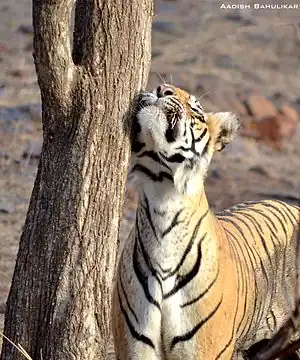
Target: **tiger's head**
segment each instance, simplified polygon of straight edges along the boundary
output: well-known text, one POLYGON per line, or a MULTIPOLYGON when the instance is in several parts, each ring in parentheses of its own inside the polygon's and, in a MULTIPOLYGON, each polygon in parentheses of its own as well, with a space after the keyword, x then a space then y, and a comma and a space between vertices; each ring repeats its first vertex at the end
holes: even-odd
POLYGON ((148 182, 158 182, 161 188, 172 187, 182 194, 191 195, 200 191, 203 186, 203 182, 214 151, 221 151, 237 134, 239 127, 239 121, 236 115, 229 112, 205 113, 196 97, 172 85, 162 84, 151 92, 141 93, 137 102, 136 115, 133 125, 132 156, 132 172, 136 173, 144 185, 148 182))

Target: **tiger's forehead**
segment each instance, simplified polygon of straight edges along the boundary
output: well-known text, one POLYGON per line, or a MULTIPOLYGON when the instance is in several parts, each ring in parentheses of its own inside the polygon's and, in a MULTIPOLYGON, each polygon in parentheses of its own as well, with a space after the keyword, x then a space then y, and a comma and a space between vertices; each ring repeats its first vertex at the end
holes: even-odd
POLYGON ((189 104, 190 105, 196 105, 196 103, 199 108, 199 106, 202 108, 194 95, 188 93, 188 92, 173 85, 168 84, 164 84, 164 85, 173 90, 175 95, 180 101, 183 105, 189 104))
POLYGON ((203 121, 201 122, 204 122, 204 118, 205 117, 200 114, 204 114, 203 108, 202 107, 197 99, 194 95, 190 94, 184 90, 174 86, 173 85, 165 84, 168 88, 172 89, 175 95, 181 103, 186 109, 187 113, 191 116, 195 115, 194 111, 196 110, 197 111, 199 116, 201 116, 203 121))

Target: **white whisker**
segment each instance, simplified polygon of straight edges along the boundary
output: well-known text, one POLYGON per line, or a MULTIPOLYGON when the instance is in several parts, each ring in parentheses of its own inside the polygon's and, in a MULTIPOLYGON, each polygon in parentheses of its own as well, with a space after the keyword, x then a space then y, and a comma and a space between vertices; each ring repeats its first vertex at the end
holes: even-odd
POLYGON ((177 122, 176 116, 174 114, 171 120, 171 128, 172 130, 175 126, 177 122))
POLYGON ((156 72, 157 75, 164 84, 167 82, 165 80, 159 72, 156 72))
POLYGON ((217 87, 208 91, 203 94, 198 98, 196 99, 199 101, 205 97, 205 96, 214 92, 222 88, 223 87, 217 87))

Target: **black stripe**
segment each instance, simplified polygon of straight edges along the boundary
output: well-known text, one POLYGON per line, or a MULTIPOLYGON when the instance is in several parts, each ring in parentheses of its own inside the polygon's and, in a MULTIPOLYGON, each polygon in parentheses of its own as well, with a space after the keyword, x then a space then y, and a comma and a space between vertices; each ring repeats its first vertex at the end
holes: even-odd
POLYGON ((143 206, 144 211, 145 210, 148 221, 152 230, 157 241, 159 241, 157 233, 152 220, 152 216, 151 215, 149 202, 147 197, 144 193, 144 199, 146 206, 143 206))
POLYGON ((277 238, 277 228, 275 224, 272 219, 261 210, 259 209, 254 208, 253 206, 249 206, 248 209, 253 212, 256 213, 260 214, 263 217, 268 220, 273 227, 273 230, 267 221, 265 221, 265 223, 268 227, 271 233, 274 237, 276 240, 277 238))
MULTIPOLYGON (((289 203, 288 204, 282 201, 278 200, 277 201, 277 202, 283 204, 281 205, 285 205, 287 208, 290 207, 291 207, 297 210, 298 211, 300 211, 300 207, 293 204, 289 203)), ((288 209, 289 210, 290 212, 290 209, 288 209)), ((296 221, 298 221, 297 219, 296 221)))
POLYGON ((230 222, 237 230, 240 234, 244 241, 245 247, 248 247, 250 251, 254 258, 255 259, 254 251, 256 253, 258 260, 259 258, 260 265, 266 281, 266 288, 269 289, 269 282, 268 275, 263 262, 260 256, 255 247, 256 246, 249 246, 247 239, 242 228, 238 225, 236 221, 239 221, 243 223, 248 229, 249 230, 253 240, 255 240, 255 237, 248 223, 241 218, 237 216, 232 219, 227 219, 225 218, 222 220, 230 222))
MULTIPOLYGON (((251 234, 252 238, 255 239, 255 235, 254 235, 250 226, 247 221, 244 220, 243 217, 248 220, 252 224, 258 235, 260 239, 267 256, 271 266, 272 268, 272 259, 265 241, 262 235, 263 234, 263 230, 260 225, 261 224, 257 223, 256 219, 247 213, 247 214, 241 211, 233 211, 233 213, 229 212, 224 215, 227 216, 234 217, 235 219, 242 222, 247 228, 251 234), (260 231, 259 232, 258 226, 260 227, 260 231)), ((256 251, 255 246, 253 249, 256 251)), ((265 268, 263 268, 265 274, 265 268)), ((275 243, 274 245, 273 243, 274 247, 275 249, 275 243)), ((268 279, 267 282, 268 284, 268 279)))
MULTIPOLYGON (((248 269, 248 273, 253 275, 255 284, 254 289, 255 294, 254 297, 254 301, 253 310, 250 322, 248 320, 248 329, 247 331, 252 328, 252 325, 254 320, 254 316, 257 304, 258 297, 257 294, 258 288, 257 286, 256 271, 255 267, 254 267, 252 259, 249 253, 249 251, 247 247, 246 248, 245 246, 248 257, 249 261, 250 259, 251 272, 245 255, 243 249, 244 249, 241 245, 239 241, 233 233, 226 228, 224 230, 230 235, 229 240, 231 236, 235 241, 234 243, 239 246, 241 253, 242 253, 245 260, 245 263, 248 269)), ((238 332, 241 325, 243 319, 241 319, 237 331, 238 332)), ((242 333, 243 334, 245 330, 245 327, 242 333)))
POLYGON ((157 307, 160 312, 161 310, 160 305, 152 296, 149 291, 148 284, 148 278, 142 271, 140 265, 138 261, 137 246, 137 241, 135 241, 133 255, 133 264, 134 270, 138 280, 140 283, 144 291, 144 293, 148 301, 152 304, 157 307))
POLYGON ((254 235, 250 226, 242 217, 238 216, 235 215, 238 215, 231 212, 226 212, 226 209, 224 212, 224 215, 221 215, 227 217, 227 216, 232 217, 235 219, 236 219, 242 222, 246 227, 250 233, 253 239, 255 239, 255 235, 254 235))
MULTIPOLYGON (((245 202, 238 204, 235 205, 225 210, 234 211, 236 210, 234 209, 244 209, 249 207, 249 205, 254 205, 262 203, 262 201, 245 201, 245 202)), ((222 214, 222 211, 221 212, 222 214)))
MULTIPOLYGON (((234 327, 233 325, 231 335, 228 341, 223 348, 216 357, 215 360, 218 360, 228 348, 232 342, 233 341, 234 333, 234 327)), ((236 318, 236 314, 235 312, 235 316, 236 318)))
MULTIPOLYGON (((254 249, 255 248, 248 245, 247 239, 242 229, 235 221, 237 219, 232 219, 222 218, 222 221, 229 223, 239 232, 241 237, 244 241, 245 249, 250 260, 253 265, 250 254, 251 253, 255 261, 254 261, 257 266, 256 260, 257 260, 255 256, 253 251, 254 249)), ((227 232, 232 235, 236 241, 240 241, 227 229, 225 229, 229 231, 227 232)), ((255 274, 255 269, 253 266, 253 270, 255 274)))
POLYGON ((149 177, 149 178, 155 182, 161 182, 165 179, 167 179, 173 182, 173 177, 168 173, 162 171, 157 174, 153 173, 152 171, 145 167, 139 164, 138 164, 133 167, 132 172, 137 171, 139 171, 143 173, 149 177))
POLYGON ((179 150, 188 151, 186 152, 191 151, 194 155, 199 156, 199 153, 195 150, 194 146, 195 148, 195 144, 193 144, 193 141, 191 147, 187 148, 186 148, 182 146, 181 146, 177 148, 175 148, 175 150, 179 150))
POLYGON ((276 203, 281 204, 285 210, 286 210, 289 215, 291 215, 294 220, 293 222, 290 218, 289 218, 291 222, 291 223, 295 224, 293 223, 298 223, 299 221, 299 219, 297 219, 289 207, 291 206, 295 208, 299 211, 300 210, 299 208, 294 206, 290 204, 287 204, 281 201, 276 201, 276 203))
MULTIPOLYGON (((272 258, 265 240, 264 230, 261 225, 257 220, 257 219, 250 214, 251 210, 244 208, 244 210, 234 210, 235 213, 239 215, 239 214, 249 220, 255 229, 260 239, 268 259, 270 264, 269 273, 269 279, 268 283, 270 296, 272 297, 274 292, 275 286, 274 267, 278 266, 277 265, 276 254, 279 253, 275 250, 279 247, 278 246, 273 240, 273 236, 269 236, 270 241, 271 241, 274 248, 274 252, 275 256, 272 258)), ((271 228, 267 222, 265 222, 266 225, 269 229, 271 233, 271 228)))
POLYGON ((195 144, 196 144, 196 140, 194 134, 193 130, 192 132, 191 130, 192 141, 190 150, 195 154, 198 155, 200 155, 196 149, 195 144))
MULTIPOLYGON (((273 265, 272 260, 272 258, 269 252, 269 250, 264 238, 264 231, 262 227, 259 222, 257 222, 256 218, 251 215, 247 209, 243 209, 245 210, 234 210, 231 212, 227 212, 223 215, 226 216, 233 216, 240 215, 244 217, 249 220, 254 227, 260 239, 264 249, 270 262, 271 266, 273 265)), ((274 248, 276 248, 276 244, 272 241, 272 238, 271 238, 274 248)), ((218 214, 218 218, 220 214, 218 214)))
MULTIPOLYGON (((161 281, 157 275, 157 271, 154 268, 152 264, 149 256, 145 248, 141 238, 140 230, 138 225, 138 221, 137 222, 136 220, 137 236, 138 242, 145 262, 152 275, 153 276, 154 276, 160 286, 161 290, 162 293, 163 291, 161 281)), ((138 220, 138 216, 137 215, 137 220, 138 220)))
POLYGON ((209 211, 208 209, 200 218, 195 227, 192 235, 187 246, 181 259, 173 271, 170 272, 167 276, 163 277, 163 280, 165 280, 170 277, 174 275, 180 268, 184 262, 186 258, 186 257, 192 248, 196 239, 197 235, 198 235, 198 231, 203 220, 207 215, 209 211))
MULTIPOLYGON (((255 260, 255 257, 254 252, 259 260, 260 266, 266 282, 266 288, 267 290, 270 289, 269 282, 269 277, 265 267, 264 263, 261 258, 260 255, 256 249, 255 246, 251 246, 249 245, 246 237, 245 236, 243 231, 239 225, 235 222, 231 223, 236 227, 236 229, 240 232, 241 236, 244 240, 245 247, 248 247, 254 258, 255 260)), ((262 321, 259 315, 259 310, 258 313, 258 322, 262 321)), ((242 221, 243 220, 237 217, 238 218, 235 218, 235 221, 238 220, 242 221)), ((261 309, 263 313, 263 311, 264 309, 262 305, 261 309)), ((255 263, 257 264, 256 260, 255 263)), ((243 223, 245 223, 244 220, 243 223)), ((252 238, 255 239, 255 237, 252 238)))
POLYGON ((178 111, 182 109, 182 105, 180 101, 180 100, 175 97, 168 97, 168 104, 166 105, 170 105, 169 106, 168 110, 173 110, 173 111, 177 110, 178 111))
POLYGON ((171 143, 175 141, 176 140, 177 132, 178 134, 178 130, 177 123, 173 129, 170 125, 167 129, 165 135, 165 137, 168 143, 171 143))
MULTIPOLYGON (((184 133, 183 132, 183 137, 185 137, 187 132, 187 122, 185 122, 184 133)), ((187 139, 186 138, 186 140, 187 140, 187 139)), ((185 140, 185 142, 186 142, 186 141, 185 140)))
POLYGON ((182 155, 178 153, 175 154, 169 157, 166 156, 160 152, 159 154, 167 161, 173 163, 181 163, 187 159, 182 155))
POLYGON ((183 210, 184 209, 182 209, 178 211, 175 215, 170 225, 163 231, 161 235, 162 237, 162 238, 166 236, 169 232, 171 232, 174 227, 183 222, 185 221, 181 220, 179 221, 178 219, 183 210))
POLYGON ((292 225, 293 223, 293 222, 289 216, 284 210, 284 209, 278 207, 273 204, 269 203, 264 203, 264 207, 265 205, 268 209, 269 208, 276 210, 284 220, 285 221, 289 220, 291 223, 292 225))
POLYGON ((195 298, 180 305, 181 308, 183 308, 187 306, 191 305, 201 299, 204 295, 208 293, 209 289, 210 290, 217 280, 219 275, 219 267, 218 269, 215 277, 205 290, 202 292, 195 298))
POLYGON ((195 141, 196 143, 201 141, 206 134, 208 130, 207 129, 206 127, 197 139, 195 139, 195 141))
MULTIPOLYGON (((236 335, 237 334, 238 334, 240 328, 244 320, 247 313, 246 310, 248 303, 248 293, 246 283, 246 278, 247 272, 243 271, 241 258, 236 248, 236 244, 233 242, 228 241, 229 247, 234 253, 235 258, 237 261, 236 260, 237 268, 236 266, 237 272, 237 282, 238 280, 237 288, 237 292, 239 296, 240 299, 244 299, 243 314, 243 315, 237 327, 236 335), (241 282, 241 294, 240 291, 240 280, 241 282)), ((228 240, 228 235, 225 231, 225 233, 227 240, 228 240)), ((247 318, 246 320, 246 324, 249 322, 247 318)), ((244 327, 242 332, 243 333, 244 331, 244 327)), ((238 337, 241 338, 241 336, 238 337)))
POLYGON ((176 150, 191 151, 191 148, 190 147, 186 148, 182 146, 178 147, 174 149, 176 150))
MULTIPOLYGON (((277 219, 280 224, 287 240, 288 237, 287 230, 281 218, 273 211, 269 208, 267 210, 277 219)), ((265 206, 268 204, 264 204, 265 206)), ((281 215, 283 214, 279 211, 281 214, 281 215)), ((278 228, 277 230, 279 230, 278 228)), ((278 212, 278 209, 277 210, 278 212)))
MULTIPOLYGON (((125 290, 122 280, 122 277, 120 272, 120 278, 119 276, 121 287, 121 289, 124 297, 126 301, 127 306, 131 313, 134 317, 137 323, 139 323, 138 319, 134 311, 131 306, 126 293, 125 290)), ((119 285, 119 284, 117 281, 117 288, 119 285)), ((118 288, 118 293, 119 293, 119 289, 118 288)))
MULTIPOLYGON (((206 123, 205 118, 204 120, 204 115, 200 114, 196 113, 198 114, 194 114, 193 116, 202 123, 206 123)), ((194 111, 193 107, 192 110, 194 111)))
POLYGON ((238 310, 238 304, 236 304, 236 307, 234 316, 233 323, 231 327, 232 331, 231 330, 231 335, 228 341, 223 348, 216 357, 215 360, 218 360, 222 355, 228 348, 232 342, 234 338, 235 330, 235 326, 236 318, 238 310))
POLYGON ((163 269, 159 263, 155 264, 157 265, 161 272, 165 273, 169 273, 172 269, 173 268, 163 269))
POLYGON ((208 146, 210 142, 211 138, 209 136, 209 138, 201 153, 201 156, 204 156, 206 154, 208 150, 208 146))
POLYGON ((202 242, 206 236, 206 233, 200 240, 198 244, 197 251, 197 258, 195 263, 192 269, 187 274, 182 276, 178 274, 176 284, 171 291, 170 291, 166 294, 164 294, 164 299, 166 299, 173 295, 182 288, 186 285, 197 275, 200 268, 201 260, 202 256, 201 247, 202 242))
POLYGON ((220 307, 223 299, 221 297, 221 299, 217 305, 209 315, 198 323, 195 327, 186 333, 182 335, 174 337, 171 343, 171 345, 170 350, 174 350, 173 349, 177 343, 190 340, 205 323, 211 319, 220 307))
POLYGON ((137 153, 142 150, 142 149, 145 145, 146 144, 138 141, 133 141, 132 146, 132 151, 136 153, 137 153))
POLYGON ((299 223, 300 219, 300 218, 298 219, 296 218, 292 212, 288 207, 283 207, 285 208, 281 209, 282 211, 287 217, 293 226, 297 225, 299 223))
POLYGON ((198 156, 199 156, 199 153, 196 151, 195 146, 195 139, 193 131, 190 131, 192 139, 190 147, 186 148, 182 146, 175 148, 175 150, 191 151, 194 154, 198 156))
POLYGON ((157 162, 160 162, 160 158, 158 157, 157 153, 156 153, 153 151, 146 151, 148 150, 145 151, 138 155, 139 158, 147 156, 148 157, 157 162))
POLYGON ((145 151, 139 155, 138 156, 139 158, 144 157, 148 157, 152 159, 154 161, 160 164, 161 165, 165 166, 168 170, 172 171, 168 165, 163 161, 160 158, 154 151, 145 151))
POLYGON ((140 341, 154 349, 156 348, 151 340, 151 339, 142 334, 139 334, 134 327, 130 320, 128 315, 123 307, 121 299, 120 294, 117 287, 119 301, 120 307, 122 312, 124 316, 128 327, 132 336, 138 341, 140 341))

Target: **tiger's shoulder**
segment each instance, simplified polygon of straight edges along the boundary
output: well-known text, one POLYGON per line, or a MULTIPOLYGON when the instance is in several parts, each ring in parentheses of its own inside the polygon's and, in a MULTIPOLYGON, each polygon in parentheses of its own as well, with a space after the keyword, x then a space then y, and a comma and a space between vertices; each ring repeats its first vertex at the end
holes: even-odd
MULTIPOLYGON (((281 214, 287 213, 295 217, 295 221, 299 223, 299 217, 297 220, 297 215, 299 215, 300 205, 295 205, 294 203, 290 202, 286 202, 279 200, 270 199, 268 200, 253 200, 247 201, 237 204, 225 209, 218 211, 216 214, 217 217, 221 216, 224 214, 232 213, 245 210, 251 210, 251 209, 259 211, 271 211, 269 212, 275 211, 283 213, 281 214)), ((300 198, 298 203, 300 204, 300 198)))
POLYGON ((275 229, 286 228, 286 229, 290 228, 292 231, 300 225, 300 207, 292 203, 284 202, 280 200, 260 200, 256 201, 247 201, 215 213, 218 220, 236 221, 243 221, 243 219, 251 223, 269 223, 275 229))

